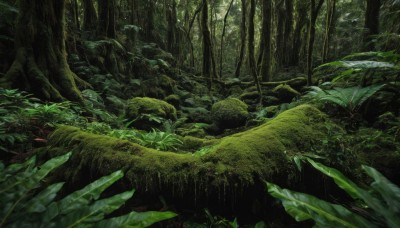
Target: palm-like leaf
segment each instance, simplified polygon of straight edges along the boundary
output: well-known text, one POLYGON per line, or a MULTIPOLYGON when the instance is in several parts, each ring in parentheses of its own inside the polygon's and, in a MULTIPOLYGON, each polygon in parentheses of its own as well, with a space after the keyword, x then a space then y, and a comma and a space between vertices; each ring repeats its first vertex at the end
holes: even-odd
POLYGON ((303 221, 313 219, 318 227, 351 227, 355 228, 360 227, 376 227, 361 216, 356 215, 341 205, 332 204, 328 202, 319 199, 313 196, 302 193, 299 193, 285 189, 282 189, 276 185, 269 183, 267 183, 268 192, 273 196, 281 200, 287 212, 298 221, 303 221))

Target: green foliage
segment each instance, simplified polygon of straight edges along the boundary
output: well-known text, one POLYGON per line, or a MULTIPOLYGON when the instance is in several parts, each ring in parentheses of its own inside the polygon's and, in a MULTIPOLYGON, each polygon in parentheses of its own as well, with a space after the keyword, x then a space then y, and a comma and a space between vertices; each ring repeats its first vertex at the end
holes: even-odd
POLYGON ((353 53, 345 57, 341 60, 327 63, 319 66, 315 69, 317 77, 324 79, 324 81, 331 81, 335 83, 356 84, 367 84, 365 83, 373 84, 379 82, 386 82, 392 80, 391 78, 395 78, 400 71, 400 67, 396 64, 400 61, 400 55, 392 51, 388 52, 371 52, 353 53))
POLYGON ((382 89, 384 85, 373 85, 366 87, 362 87, 356 86, 358 87, 342 88, 336 88, 328 90, 321 89, 320 87, 313 86, 311 87, 312 91, 308 94, 316 99, 316 100, 328 103, 333 104, 345 110, 348 114, 350 118, 354 118, 362 104, 371 97, 377 92, 382 89))
POLYGON ((182 145, 182 141, 174 134, 168 133, 153 129, 152 131, 147 133, 139 134, 137 138, 139 140, 139 144, 143 145, 143 146, 165 151, 170 150, 177 150, 177 146, 178 147, 182 145))
POLYGON ((286 189, 282 189, 276 185, 267 182, 268 192, 273 196, 281 200, 287 212, 298 221, 303 221, 311 219, 314 220, 317 227, 397 227, 400 223, 400 189, 372 167, 364 166, 362 168, 373 180, 368 189, 364 189, 360 187, 346 177, 336 169, 325 166, 310 159, 307 159, 308 163, 324 174, 332 178, 338 186, 348 193, 353 199, 358 200, 363 208, 358 210, 364 213, 359 214, 343 206, 327 202, 310 195, 291 191, 286 189))
POLYGON ((169 212, 142 212, 144 213, 133 212, 119 217, 109 218, 105 219, 105 216, 110 214, 119 208, 129 199, 133 196, 134 190, 128 191, 112 196, 108 198, 100 199, 100 194, 115 182, 123 177, 123 172, 117 171, 95 181, 83 188, 68 195, 61 199, 55 201, 57 194, 62 188, 64 183, 56 183, 40 189, 40 184, 49 173, 67 161, 72 153, 70 153, 51 159, 39 167, 35 167, 35 156, 22 164, 14 164, 6 167, 0 162, 0 200, 2 203, 2 207, 0 211, 0 226, 15 227, 71 227, 75 226, 94 227, 121 227, 130 226, 141 227, 148 226, 156 222, 174 217, 176 214, 169 212))

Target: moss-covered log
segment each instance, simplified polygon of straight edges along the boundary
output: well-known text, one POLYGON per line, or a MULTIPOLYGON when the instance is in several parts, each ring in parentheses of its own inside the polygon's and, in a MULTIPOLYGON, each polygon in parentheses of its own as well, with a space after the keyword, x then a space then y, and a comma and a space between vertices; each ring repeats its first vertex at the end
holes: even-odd
MULTIPOLYGON (((223 196, 227 193, 237 196, 248 188, 256 187, 263 192, 264 186, 259 184, 261 179, 282 183, 288 183, 292 182, 296 172, 290 156, 303 152, 308 152, 312 145, 325 134, 323 124, 326 119, 325 115, 315 108, 308 105, 302 105, 281 114, 272 121, 247 131, 222 138, 211 147, 208 153, 202 156, 194 156, 190 153, 182 153, 164 152, 146 148, 130 142, 109 137, 86 133, 74 127, 62 127, 56 130, 50 137, 47 154, 53 156, 70 151, 75 151, 65 171, 61 173, 64 179, 76 182, 80 182, 79 178, 95 177, 108 174, 117 169, 125 169, 125 184, 132 185, 140 192, 146 191, 158 194, 171 194, 182 198, 186 195, 193 194, 193 199, 216 195, 223 196)), ((221 197, 217 199, 223 200, 225 198, 221 197)))
POLYGON ((76 83, 86 84, 71 71, 66 60, 65 35, 65 24, 64 20, 65 0, 56 1, 48 0, 38 0, 26 1, 20 0, 19 2, 19 16, 17 21, 15 42, 16 50, 16 57, 12 65, 4 77, 0 79, 0 86, 7 88, 16 87, 31 92, 44 99, 56 101, 63 100, 64 98, 75 101, 82 101, 82 97, 77 87, 76 83))

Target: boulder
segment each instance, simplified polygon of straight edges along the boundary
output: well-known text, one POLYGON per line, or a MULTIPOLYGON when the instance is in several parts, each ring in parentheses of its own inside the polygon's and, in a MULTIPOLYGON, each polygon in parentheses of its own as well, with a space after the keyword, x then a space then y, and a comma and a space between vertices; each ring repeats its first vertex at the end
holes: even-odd
POLYGON ((238 99, 234 98, 228 98, 218 102, 213 105, 211 111, 211 115, 214 122, 219 128, 224 129, 229 129, 239 127, 244 125, 246 121, 249 114, 247 110, 248 106, 243 102, 238 99))
POLYGON ((290 86, 291 85, 281 84, 273 89, 272 91, 279 100, 283 103, 287 103, 291 102, 294 98, 300 96, 301 94, 290 86))
POLYGON ((147 130, 153 127, 157 127, 161 125, 161 119, 169 119, 173 120, 177 119, 176 110, 174 106, 164 101, 153 98, 145 97, 136 97, 128 100, 126 109, 125 114, 128 119, 133 121, 131 125, 139 129, 143 129, 147 130))

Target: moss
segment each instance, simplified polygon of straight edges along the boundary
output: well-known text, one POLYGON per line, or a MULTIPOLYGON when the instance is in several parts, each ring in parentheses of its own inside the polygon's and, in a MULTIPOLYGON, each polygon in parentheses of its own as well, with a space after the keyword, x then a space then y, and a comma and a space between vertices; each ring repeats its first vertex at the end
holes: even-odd
POLYGON ((217 143, 219 141, 217 140, 212 140, 190 136, 184 136, 182 142, 183 140, 183 145, 181 149, 188 151, 195 151, 203 147, 212 145, 217 143))
MULTIPOLYGON (((230 176, 234 176, 244 182, 252 182, 254 178, 254 174, 264 177, 271 177, 277 174, 281 175, 287 172, 291 164, 287 159, 287 154, 291 154, 309 150, 315 141, 321 138, 324 133, 323 123, 326 117, 317 109, 308 105, 303 105, 282 113, 272 121, 247 131, 223 138, 219 144, 215 146, 209 154, 204 159, 205 162, 212 162, 217 165, 221 163, 225 165, 225 171, 219 175, 230 176)), ((221 178, 216 179, 221 181, 221 178)))
POLYGON ((290 85, 282 84, 273 89, 272 92, 283 102, 290 102, 294 98, 301 95, 299 92, 294 89, 290 86, 290 85))
POLYGON ((253 91, 249 92, 246 92, 240 95, 240 99, 244 100, 247 99, 252 100, 259 99, 259 95, 258 91, 253 91))
MULTIPOLYGON (((83 132, 77 128, 64 126, 59 128, 50 136, 47 154, 54 157, 62 151, 73 151, 73 155, 66 166, 66 170, 60 173, 66 180, 79 181, 79 178, 93 178, 108 174, 118 169, 123 169, 125 173, 124 182, 143 192, 170 194, 184 197, 189 192, 196 192, 198 199, 213 194, 226 194, 225 189, 231 189, 229 194, 236 195, 247 186, 254 186, 261 179, 283 182, 290 182, 289 174, 294 173, 294 167, 288 156, 295 153, 308 152, 314 141, 322 138, 325 115, 312 106, 304 105, 287 111, 281 114, 272 121, 253 129, 214 141, 208 141, 187 136, 184 140, 193 147, 204 146, 210 142, 215 143, 210 149, 208 153, 202 156, 194 156, 189 153, 182 153, 162 152, 144 147, 127 141, 83 132)), ((265 188, 261 185, 256 188, 263 189, 265 188)))
POLYGON ((180 105, 180 98, 179 96, 175 94, 172 94, 168 96, 163 99, 168 103, 172 105, 176 108, 178 108, 180 105))
POLYGON ((150 114, 158 116, 163 118, 170 119, 176 119, 176 109, 170 104, 164 101, 153 98, 145 97, 138 97, 128 100, 128 102, 126 112, 127 117, 131 118, 133 119, 138 117, 142 114, 150 114))
POLYGON ((249 113, 247 110, 248 106, 244 103, 238 99, 234 98, 227 98, 227 99, 220 101, 216 103, 212 106, 211 115, 214 121, 220 128, 225 129, 233 128, 238 127, 244 125, 249 113))

